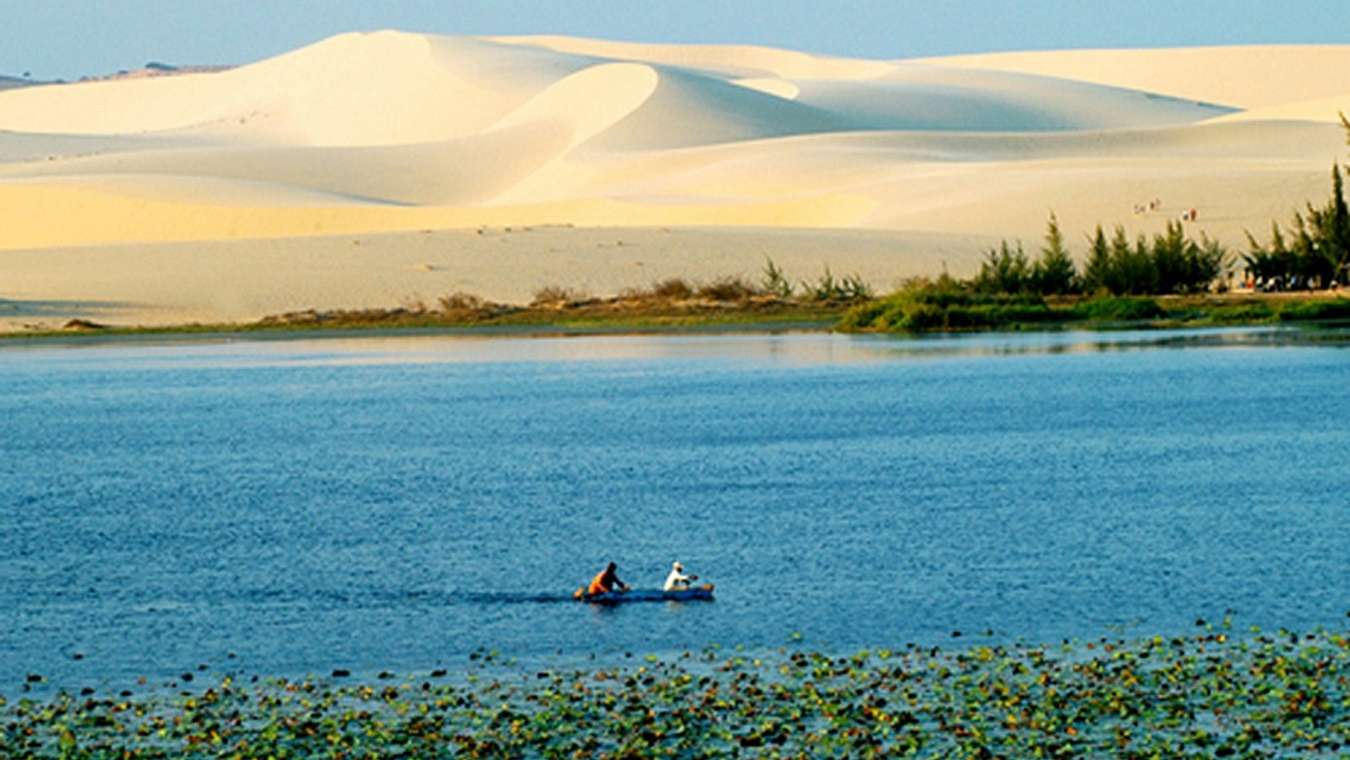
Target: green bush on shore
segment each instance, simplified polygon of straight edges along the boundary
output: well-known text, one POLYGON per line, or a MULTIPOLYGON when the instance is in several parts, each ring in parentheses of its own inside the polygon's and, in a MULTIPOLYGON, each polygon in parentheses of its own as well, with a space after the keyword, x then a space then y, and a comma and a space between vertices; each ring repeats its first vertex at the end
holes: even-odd
POLYGON ((1268 304, 1262 302, 1252 303, 1228 304, 1214 306, 1198 313, 1199 318, 1215 323, 1240 323, 1245 324, 1267 322, 1275 319, 1276 313, 1268 304))
POLYGON ((1350 299, 1328 299, 1326 300, 1313 300, 1287 303, 1279 310, 1278 315, 1279 320, 1288 322, 1305 321, 1325 321, 1350 319, 1350 299))
POLYGON ((837 328, 846 331, 931 331, 985 329, 1013 324, 1050 322, 1063 318, 1062 314, 1052 309, 1041 296, 1030 294, 994 294, 973 292, 917 281, 889 297, 855 307, 846 313, 837 328))
POLYGON ((1156 301, 1150 298, 1136 297, 1105 296, 1077 303, 1072 309, 1072 313, 1075 318, 1095 322, 1124 322, 1153 320, 1162 318, 1167 314, 1156 301))
POLYGON ((969 284, 946 278, 940 281, 912 280, 890 296, 860 304, 846 311, 834 329, 845 332, 941 332, 1000 329, 1073 323, 1149 326, 1160 323, 1227 324, 1327 322, 1350 319, 1350 299, 1339 298, 1295 301, 1247 301, 1230 303, 1190 299, 1168 308, 1154 298, 1134 296, 1100 296, 1084 300, 1063 299, 1050 304, 1042 296, 1030 293, 987 293, 973 290, 969 284))
POLYGON ((1275 302, 1252 302, 1232 304, 1221 304, 1203 307, 1195 312, 1194 319, 1215 323, 1238 323, 1287 322, 1291 323, 1306 322, 1328 322, 1350 319, 1350 299, 1318 299, 1310 300, 1275 302))
POLYGON ((945 287, 920 281, 909 285, 891 296, 854 307, 843 316, 837 329, 850 332, 910 332, 991 329, 1081 321, 1103 323, 1147 322, 1167 318, 1167 311, 1151 298, 1104 296, 1061 307, 1053 307, 1040 296, 1028 293, 1006 294, 973 292, 952 286, 945 287))

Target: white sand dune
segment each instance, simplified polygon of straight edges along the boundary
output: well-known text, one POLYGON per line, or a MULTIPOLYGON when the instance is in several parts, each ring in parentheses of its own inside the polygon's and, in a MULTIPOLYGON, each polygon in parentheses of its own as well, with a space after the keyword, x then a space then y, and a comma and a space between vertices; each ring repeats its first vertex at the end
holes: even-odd
POLYGON ((1155 49, 1077 50, 997 53, 922 59, 918 62, 953 67, 1016 72, 1113 86, 1244 109, 1260 108, 1330 97, 1350 92, 1350 45, 1254 45, 1238 46, 1155 49))
POLYGON ((1074 238, 1099 223, 1150 233, 1191 207, 1200 213, 1192 228, 1233 244, 1325 191, 1328 164, 1346 151, 1336 112, 1350 105, 1350 46, 1279 46, 1143 51, 1078 51, 970 56, 924 61, 865 61, 746 46, 650 45, 555 37, 467 38, 381 32, 341 35, 275 58, 221 72, 23 88, 0 92, 0 299, 76 304, 117 301, 119 320, 249 318, 285 308, 385 305, 417 281, 401 248, 436 240, 462 249, 432 281, 510 299, 550 283, 604 290, 652 272, 707 278, 788 249, 797 263, 830 261, 884 280, 886 271, 913 274, 946 262, 957 275, 971 272, 983 247, 1000 237, 1037 238, 1051 209, 1074 238), (659 250, 635 273, 624 258, 572 255, 610 227, 659 250), (509 262, 474 227, 574 226, 510 239, 509 262), (676 239, 713 246, 720 254, 694 256, 656 242, 676 239), (164 273, 165 283, 139 285, 125 272, 164 273), (1164 208, 1141 216, 1133 208, 1157 197, 1164 208), (374 276, 393 260, 402 274, 374 276), (882 256, 880 240, 902 253, 882 256), (282 266, 287 250, 306 253, 282 266), (345 274, 323 273, 326 260, 345 274), (221 256, 251 263, 226 266, 221 256))
POLYGON ((638 43, 558 36, 504 36, 488 38, 496 42, 527 48, 543 49, 587 57, 635 61, 711 72, 734 77, 770 77, 788 79, 864 79, 882 76, 895 68, 890 62, 832 57, 758 46, 740 45, 686 45, 638 43))
MULTIPOLYGON (((477 203, 515 183, 567 147, 570 134, 561 124, 533 122, 452 141, 383 146, 319 147, 300 150, 275 146, 221 147, 180 147, 157 150, 118 151, 62 160, 0 166, 0 177, 116 176, 121 175, 192 177, 252 181, 380 203, 440 205, 477 203)), ((179 198, 184 201, 211 202, 212 193, 204 188, 202 192, 187 192, 179 198)), ((273 205, 265 193, 252 200, 260 205, 273 205)))
POLYGON ((113 153, 128 153, 147 150, 160 150, 180 147, 201 146, 202 142, 196 139, 159 136, 31 133, 8 131, 0 131, 0 170, 11 172, 22 169, 21 165, 71 159, 113 153))
POLYGON ((345 34, 272 59, 218 73, 95 82, 26 89, 8 93, 0 105, 0 129, 25 132, 109 135, 178 132, 270 143, 319 146, 388 145, 435 141, 476 134, 558 79, 590 64, 588 60, 560 54, 509 48, 478 40, 387 32, 368 34, 345 34))
POLYGON ((1330 97, 1282 104, 1233 113, 1215 119, 1216 122, 1245 121, 1302 121, 1335 124, 1339 123, 1344 115, 1350 114, 1350 93, 1330 97))
POLYGON ((1017 73, 957 69, 908 63, 884 76, 867 81, 813 80, 801 83, 796 100, 837 115, 853 128, 914 131, 1013 132, 1114 129, 1191 123, 1228 114, 1231 110, 1141 92, 1017 73))

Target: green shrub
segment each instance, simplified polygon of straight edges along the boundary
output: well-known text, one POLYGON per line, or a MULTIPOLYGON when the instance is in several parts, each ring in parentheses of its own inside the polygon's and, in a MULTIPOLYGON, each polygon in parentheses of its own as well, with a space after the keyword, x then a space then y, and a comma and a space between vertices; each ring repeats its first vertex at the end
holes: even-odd
POLYGON ((1056 321, 1063 318, 1063 313, 1052 310, 1041 296, 1029 294, 988 294, 938 287, 925 283, 910 286, 883 299, 856 306, 844 315, 837 328, 847 331, 936 331, 987 329, 1011 326, 1017 324, 1056 321))
POLYGON ((1120 322, 1153 320, 1165 316, 1165 312, 1157 302, 1148 298, 1122 297, 1113 296, 1093 299, 1081 302, 1073 307, 1071 314, 1078 319, 1100 322, 1120 322))
POLYGON ((778 267, 772 259, 766 257, 766 263, 762 274, 761 287, 764 292, 784 299, 789 298, 793 295, 794 287, 782 269, 778 267))
POLYGON ((1210 321, 1218 323, 1246 323, 1266 321, 1275 318, 1275 312, 1264 302, 1248 303, 1213 306, 1201 315, 1210 321))
POLYGON ((1328 300, 1314 300, 1293 302, 1286 304, 1279 309, 1278 316, 1279 320, 1292 322, 1297 321, 1325 321, 1350 319, 1350 299, 1332 299, 1328 300))
POLYGON ((848 275, 841 278, 834 276, 827 264, 820 278, 814 282, 804 281, 800 284, 804 300, 825 303, 843 303, 870 300, 873 294, 870 286, 858 274, 848 275))
POLYGON ((836 325, 837 329, 844 331, 860 331, 872 329, 887 329, 889 325, 882 319, 887 312, 889 302, 881 300, 869 302, 853 307, 842 316, 840 322, 836 325))

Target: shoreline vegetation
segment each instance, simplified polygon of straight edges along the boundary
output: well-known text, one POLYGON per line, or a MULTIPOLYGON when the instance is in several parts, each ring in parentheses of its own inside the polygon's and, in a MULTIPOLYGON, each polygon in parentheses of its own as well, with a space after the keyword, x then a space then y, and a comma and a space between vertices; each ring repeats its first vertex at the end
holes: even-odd
POLYGON ((631 658, 622 665, 528 670, 494 652, 471 654, 464 669, 354 677, 346 670, 294 679, 200 669, 164 686, 46 691, 47 696, 31 696, 43 677, 30 674, 22 696, 0 700, 0 753, 7 757, 111 758, 216 757, 660 757, 667 756, 872 757, 910 754, 961 757, 1199 757, 1336 756, 1350 745, 1350 630, 1277 631, 1236 630, 1229 615, 1218 624, 1196 619, 1194 634, 1033 644, 980 643, 869 649, 842 656, 791 646, 758 652, 710 646, 701 652, 631 658))
POLYGON ((84 319, 69 320, 62 328, 0 332, 0 342, 48 339, 235 335, 307 335, 335 332, 442 330, 468 334, 559 335, 622 332, 772 331, 777 330, 906 333, 1083 329, 1099 330, 1258 325, 1334 324, 1350 321, 1350 291, 1194 292, 1156 296, 1096 294, 1050 294, 982 288, 979 277, 967 282, 949 278, 908 280, 893 293, 878 297, 857 277, 836 278, 827 268, 818 280, 792 287, 771 259, 759 284, 736 276, 699 284, 676 278, 608 298, 596 298, 575 290, 553 287, 540 290, 529 305, 498 304, 464 292, 442 297, 433 304, 415 300, 390 309, 306 310, 269 316, 254 322, 142 327, 111 326, 84 319))
POLYGON ((872 295, 858 280, 850 280, 847 286, 827 275, 831 286, 810 297, 783 296, 734 276, 700 284, 674 278, 605 298, 594 297, 575 289, 552 286, 540 289, 528 305, 493 302, 462 291, 441 297, 431 304, 417 298, 393 308, 319 310, 311 309, 267 316, 255 322, 177 325, 160 327, 128 327, 104 325, 85 319, 71 320, 59 329, 42 329, 0 333, 0 340, 73 336, 141 336, 234 333, 309 333, 319 331, 340 331, 440 329, 483 333, 566 334, 575 332, 695 330, 708 328, 829 329, 852 304, 872 295))

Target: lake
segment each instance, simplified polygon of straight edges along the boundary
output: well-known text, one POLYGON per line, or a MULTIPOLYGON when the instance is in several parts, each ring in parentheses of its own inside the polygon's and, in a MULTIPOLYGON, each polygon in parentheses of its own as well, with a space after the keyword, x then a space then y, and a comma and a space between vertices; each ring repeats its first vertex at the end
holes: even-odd
POLYGON ((405 671, 457 664, 482 648, 529 660, 670 652, 712 644, 775 647, 794 638, 827 651, 900 644, 1027 640, 1182 632, 1233 609, 1240 626, 1307 628, 1341 623, 1350 607, 1350 361, 1345 336, 1235 329, 1230 331, 1018 334, 906 339, 810 334, 490 338, 453 336, 7 344, 0 355, 0 694, 14 694, 30 672, 65 686, 166 678, 201 665, 272 674, 405 671), (718 586, 716 602, 588 607, 566 597, 611 559, 629 584, 657 587, 674 559, 718 586))

